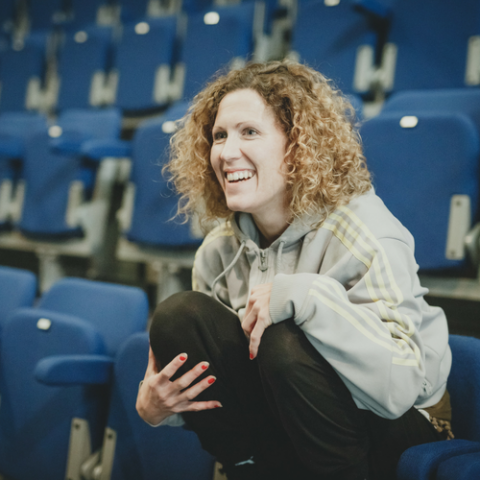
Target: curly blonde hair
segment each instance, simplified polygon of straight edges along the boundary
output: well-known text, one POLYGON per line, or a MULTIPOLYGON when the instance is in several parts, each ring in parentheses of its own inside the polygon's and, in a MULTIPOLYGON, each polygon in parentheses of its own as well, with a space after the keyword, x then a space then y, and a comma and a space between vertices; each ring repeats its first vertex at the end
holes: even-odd
POLYGON ((338 206, 348 203, 353 197, 366 192, 371 188, 370 175, 363 156, 360 138, 354 124, 355 113, 350 103, 323 75, 305 65, 283 61, 284 62, 252 63, 239 70, 234 70, 213 80, 204 90, 197 95, 187 115, 180 123, 180 127, 171 140, 171 159, 165 167, 180 195, 178 213, 188 216, 201 208, 200 219, 203 225, 217 218, 229 218, 233 212, 228 209, 223 191, 210 164, 210 152, 213 140, 212 131, 220 103, 228 93, 242 89, 251 89, 257 92, 273 110, 287 137, 285 160, 286 165, 287 203, 292 221, 296 218, 312 216, 317 222, 322 220, 338 206))

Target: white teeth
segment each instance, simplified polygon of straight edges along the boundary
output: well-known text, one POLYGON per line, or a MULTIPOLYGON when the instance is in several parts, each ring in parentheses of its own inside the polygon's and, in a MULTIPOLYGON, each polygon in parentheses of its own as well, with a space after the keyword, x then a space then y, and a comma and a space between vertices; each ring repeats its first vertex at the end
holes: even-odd
POLYGON ((244 170, 246 171, 239 171, 231 173, 227 173, 226 175, 227 181, 231 182, 235 182, 241 180, 249 179, 249 178, 253 177, 253 172, 249 170, 244 170))

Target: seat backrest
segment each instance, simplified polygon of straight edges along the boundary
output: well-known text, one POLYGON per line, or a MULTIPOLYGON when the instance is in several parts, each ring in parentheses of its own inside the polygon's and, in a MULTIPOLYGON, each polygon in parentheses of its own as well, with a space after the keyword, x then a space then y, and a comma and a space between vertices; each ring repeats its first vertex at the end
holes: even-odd
POLYGON ((10 313, 16 309, 22 307, 29 307, 33 305, 37 289, 37 278, 33 273, 26 270, 2 266, 0 269, 0 331, 10 313))
POLYGON ((108 138, 115 139, 120 136, 122 121, 122 116, 120 111, 115 108, 110 108, 106 109, 71 109, 67 110, 60 115, 58 119, 57 124, 65 133, 78 135, 85 140, 90 139, 97 139, 108 138))
POLYGON ((74 416, 90 421, 92 448, 98 448, 101 441, 101 431, 98 427, 105 412, 107 397, 101 387, 51 387, 38 383, 32 374, 37 362, 46 356, 66 354, 103 354, 105 350, 101 336, 87 322, 75 317, 49 312, 48 316, 34 308, 16 310, 9 318, 4 326, 2 348, 0 355, 0 390, 1 397, 0 420, 0 470, 3 475, 20 480, 36 479, 47 480, 65 478, 65 474, 71 424, 74 416))
POLYGON ((45 130, 47 126, 47 122, 46 117, 42 114, 31 112, 3 112, 0 116, 0 137, 7 137, 20 138, 24 139, 30 135, 33 131, 40 130, 45 130))
POLYGON ((260 10, 256 10, 255 4, 249 2, 233 6, 217 7, 207 12, 189 15, 186 35, 182 50, 181 61, 185 68, 185 78, 183 96, 185 100, 192 100, 194 96, 204 88, 206 84, 217 71, 221 69, 228 71, 234 59, 244 62, 250 60, 254 50, 254 42, 258 27, 255 23, 256 15, 260 15, 260 10))
POLYGON ((79 227, 67 224, 67 215, 66 217, 70 188, 73 182, 81 181, 81 158, 58 154, 49 147, 51 139, 46 130, 32 133, 25 142, 25 153, 22 173, 25 184, 25 191, 21 217, 17 225, 25 235, 39 238, 51 236, 64 239, 81 236, 82 232, 79 227))
POLYGON ((164 18, 150 19, 137 23, 132 23, 124 26, 122 36, 116 48, 114 65, 118 78, 118 83, 116 95, 116 105, 123 110, 143 110, 156 108, 166 105, 169 99, 169 85, 171 70, 173 66, 173 59, 177 30, 178 16, 169 16, 164 18))
POLYGON ((182 223, 181 219, 173 219, 177 211, 178 203, 178 196, 173 190, 171 184, 162 174, 162 166, 168 161, 169 145, 173 123, 183 117, 187 110, 187 103, 182 103, 170 109, 166 115, 144 122, 137 130, 134 141, 132 170, 130 179, 135 191, 132 219, 130 227, 126 234, 127 240, 147 246, 160 247, 176 247, 200 244, 200 239, 192 234, 190 223, 182 223))
POLYGON ((122 346, 116 358, 114 383, 109 413, 108 427, 115 432, 116 440, 111 479, 119 480, 166 478, 173 480, 195 479, 200 480, 212 480, 214 459, 202 449, 195 433, 182 428, 163 427, 153 428, 145 423, 139 416, 135 408, 135 402, 139 382, 143 379, 147 364, 149 344, 148 333, 140 333, 133 336, 122 346))
POLYGON ((333 2, 330 7, 328 2, 323 0, 299 1, 296 21, 292 33, 292 50, 297 53, 301 61, 306 63, 334 81, 337 86, 345 93, 362 93, 369 90, 368 67, 366 73, 366 77, 362 77, 362 72, 359 65, 357 72, 357 61, 361 60, 360 53, 370 60, 365 64, 373 67, 377 38, 377 34, 371 27, 367 16, 355 10, 349 1, 333 2))
POLYGON ((64 43, 59 54, 58 74, 60 83, 57 107, 60 110, 75 108, 88 108, 92 106, 98 106, 101 102, 101 95, 96 95, 96 91, 101 91, 108 66, 111 43, 111 29, 107 27, 89 27, 89 28, 66 34, 64 43))
POLYGON ((415 0, 398 0, 392 4, 391 26, 387 41, 396 47, 396 58, 393 91, 420 89, 460 88, 473 84, 480 84, 480 70, 475 75, 476 79, 468 79, 467 70, 467 63, 469 55, 469 48, 477 48, 476 52, 472 51, 472 59, 478 67, 478 46, 474 47, 475 39, 480 33, 480 3, 476 0, 465 0, 459 3, 455 0, 425 0, 420 2, 415 0))
POLYGON ((477 215, 480 144, 478 133, 472 121, 462 114, 415 114, 405 111, 396 113, 385 113, 365 122, 360 131, 363 141, 367 164, 373 175, 373 183, 377 193, 396 217, 409 229, 415 240, 415 257, 421 269, 436 269, 461 266, 463 260, 450 257, 446 249, 452 200, 454 195, 465 195, 470 199, 471 211, 470 218, 466 219, 468 228, 477 215))
POLYGON ((480 133, 480 89, 465 89, 420 90, 399 92, 391 96, 387 101, 382 109, 382 113, 400 111, 440 113, 463 113, 469 116, 475 124, 480 133))
POLYGON ((450 335, 449 342, 452 353, 452 366, 447 387, 451 397, 452 413, 452 430, 457 438, 467 439, 480 442, 480 339, 457 335, 450 335))
POLYGON ((33 82, 40 86, 44 74, 45 60, 44 47, 43 42, 31 41, 27 41, 19 51, 12 48, 7 49, 2 55, 0 77, 2 85, 0 100, 0 112, 13 111, 21 111, 27 109, 27 98, 29 85, 33 82))
MULTIPOLYGON (((26 187, 21 219, 18 223, 19 228, 29 237, 57 237, 58 239, 82 236, 82 230, 74 223, 70 222, 67 217, 71 186, 81 184, 83 193, 91 191, 95 182, 94 167, 85 165, 80 156, 62 154, 52 149, 49 133, 45 130, 31 134, 26 141, 25 154, 23 161, 23 174, 26 187)), ((63 137, 74 142, 98 138, 118 138, 121 126, 121 113, 114 108, 104 110, 68 110, 60 116, 55 127, 60 127, 60 141, 63 137)))
POLYGON ((103 336, 108 354, 114 355, 124 340, 132 334, 146 328, 148 313, 148 300, 144 291, 139 288, 75 278, 64 278, 53 285, 41 298, 38 305, 40 308, 71 315, 75 315, 92 324, 103 336))

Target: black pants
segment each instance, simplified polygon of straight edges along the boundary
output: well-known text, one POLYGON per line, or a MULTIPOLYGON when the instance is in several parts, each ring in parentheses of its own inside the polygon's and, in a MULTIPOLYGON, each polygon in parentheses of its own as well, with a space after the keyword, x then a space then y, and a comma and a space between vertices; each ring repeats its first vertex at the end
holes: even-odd
POLYGON ((253 361, 249 359, 248 343, 237 316, 213 299, 199 292, 184 292, 172 296, 157 306, 150 332, 151 346, 160 367, 166 365, 177 355, 184 352, 188 354, 188 360, 177 373, 173 380, 201 361, 209 361, 210 367, 203 376, 214 375, 218 380, 199 396, 197 400, 216 400, 222 402, 223 408, 182 414, 188 427, 196 432, 204 449, 216 457, 220 463, 242 462, 253 456, 271 465, 272 478, 292 479, 297 478, 329 480, 393 480, 400 455, 410 446, 443 439, 429 422, 414 407, 397 420, 387 420, 357 408, 348 389, 329 363, 319 354, 291 319, 267 328, 262 338, 257 358, 253 361))

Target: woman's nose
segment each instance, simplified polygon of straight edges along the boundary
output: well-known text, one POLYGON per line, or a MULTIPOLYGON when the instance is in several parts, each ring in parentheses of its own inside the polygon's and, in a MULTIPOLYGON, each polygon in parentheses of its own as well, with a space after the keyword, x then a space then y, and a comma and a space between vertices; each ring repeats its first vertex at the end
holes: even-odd
POLYGON ((221 153, 221 159, 227 162, 231 160, 235 160, 241 156, 240 142, 236 137, 228 136, 223 146, 221 153))

